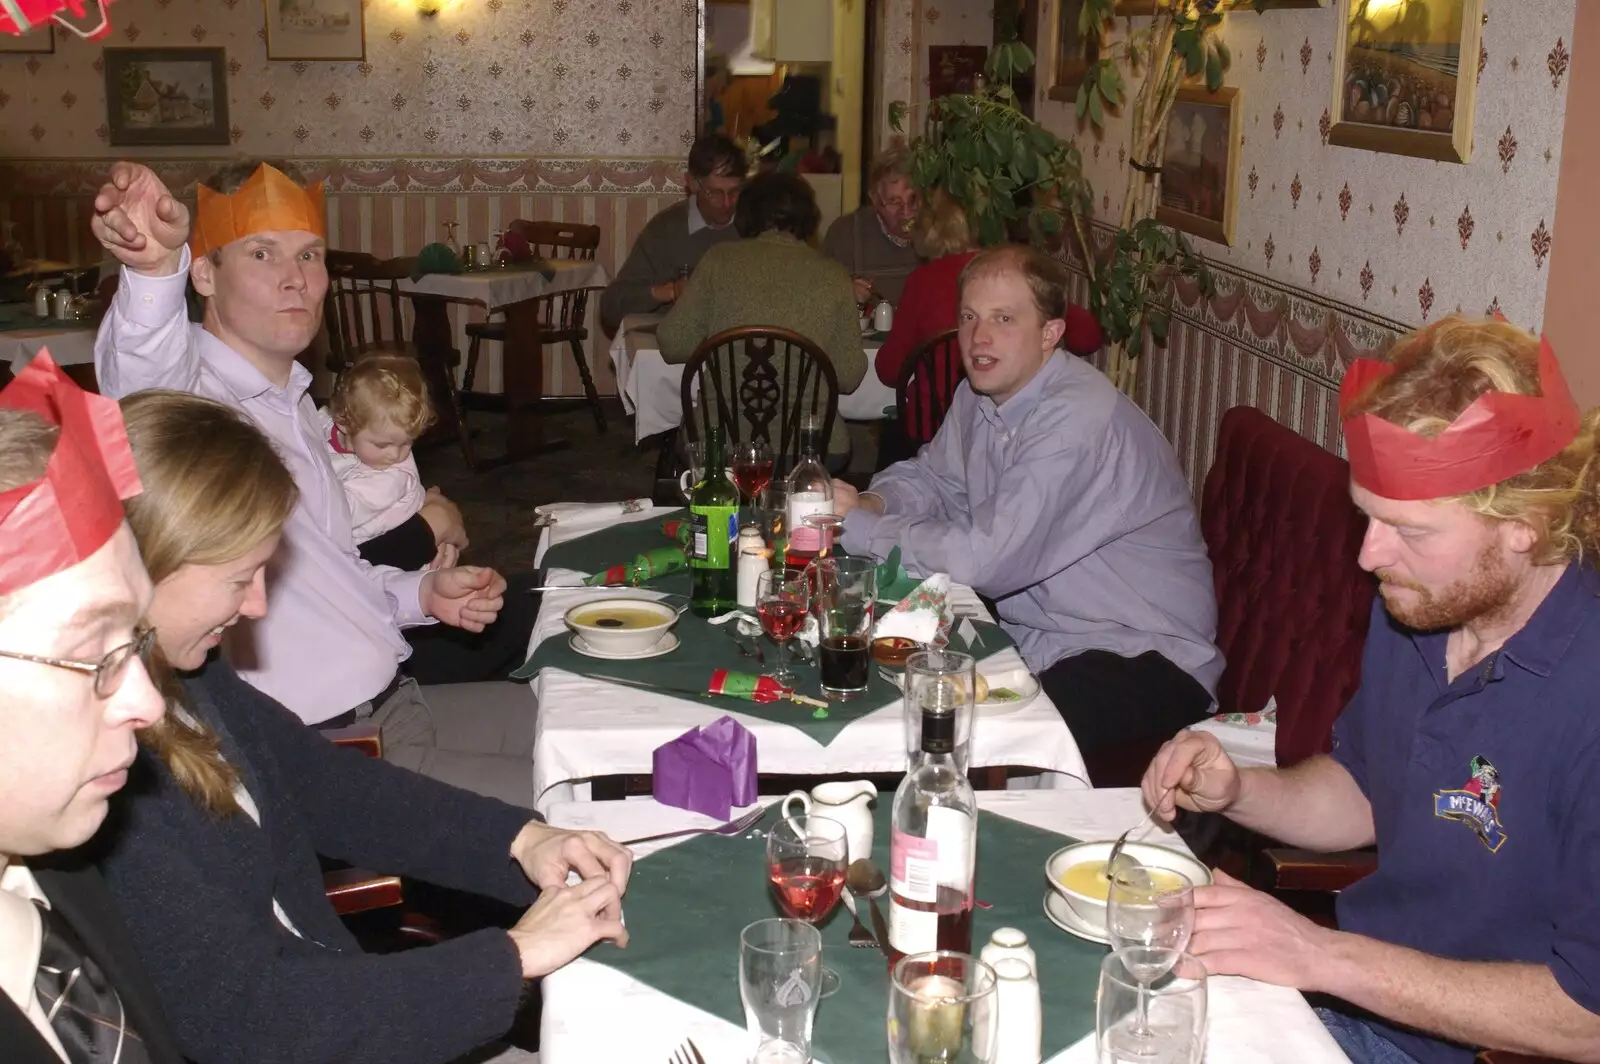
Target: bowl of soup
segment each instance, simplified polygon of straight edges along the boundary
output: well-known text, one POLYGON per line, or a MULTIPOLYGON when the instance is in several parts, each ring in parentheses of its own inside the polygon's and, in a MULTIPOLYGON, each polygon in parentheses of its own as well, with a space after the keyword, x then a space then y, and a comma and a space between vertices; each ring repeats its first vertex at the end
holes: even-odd
MULTIPOLYGON (((1110 886, 1106 863, 1113 845, 1112 840, 1074 844, 1057 851, 1046 861, 1046 876, 1051 889, 1061 896, 1078 916, 1100 933, 1104 933, 1110 886)), ((1210 870, 1202 863, 1185 852, 1158 844, 1129 841, 1123 851, 1148 869, 1153 883, 1159 887, 1168 878, 1175 887, 1181 882, 1171 873, 1179 873, 1195 886, 1209 884, 1212 880, 1210 870)))
POLYGON ((652 599, 638 598, 608 598, 582 604, 569 609, 564 616, 567 626, 590 647, 602 653, 623 654, 643 652, 658 644, 678 619, 678 610, 652 599))

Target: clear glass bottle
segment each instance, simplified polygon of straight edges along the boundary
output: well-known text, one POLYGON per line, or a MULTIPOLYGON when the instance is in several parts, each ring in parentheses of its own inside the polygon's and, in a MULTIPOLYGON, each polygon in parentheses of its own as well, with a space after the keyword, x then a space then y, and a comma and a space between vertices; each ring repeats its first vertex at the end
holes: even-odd
POLYGON ((925 689, 921 702, 921 752, 895 793, 891 816, 889 945, 891 966, 903 956, 937 950, 971 953, 977 828, 975 792, 955 761, 957 702, 963 696, 954 684, 935 684, 925 689))
POLYGON ((691 610, 697 616, 712 617, 736 608, 736 561, 733 545, 737 536, 738 490, 727 476, 722 429, 714 425, 706 430, 706 465, 704 479, 693 487, 690 500, 692 531, 688 554, 692 573, 691 610))
POLYGON ((789 535, 785 561, 789 567, 804 568, 831 545, 826 541, 831 535, 831 530, 810 525, 805 519, 812 514, 833 514, 833 493, 832 480, 822 462, 824 443, 820 416, 808 415, 802 421, 799 433, 800 459, 787 478, 787 528, 789 535))

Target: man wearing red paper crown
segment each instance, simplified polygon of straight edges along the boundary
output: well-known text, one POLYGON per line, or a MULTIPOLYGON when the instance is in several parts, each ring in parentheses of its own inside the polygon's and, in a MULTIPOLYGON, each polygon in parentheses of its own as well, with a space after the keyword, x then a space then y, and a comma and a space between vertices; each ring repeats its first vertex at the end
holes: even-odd
POLYGON ((119 287, 96 341, 96 369, 102 388, 111 397, 156 387, 193 392, 240 409, 274 441, 300 492, 268 577, 274 607, 262 620, 229 631, 228 656, 242 676, 314 726, 333 729, 367 718, 382 729, 385 757, 427 774, 520 805, 532 805, 529 774, 534 708, 525 688, 503 682, 434 684, 423 693, 398 670, 412 650, 400 629, 439 621, 476 633, 497 619, 506 583, 493 569, 465 566, 411 572, 364 562, 354 544, 349 506, 333 467, 310 394, 311 374, 295 360, 319 332, 328 284, 323 185, 306 186, 268 163, 231 166, 200 187, 195 219, 149 168, 119 161, 97 196, 92 227, 97 238, 123 264, 119 287), (202 323, 187 319, 186 290, 190 281, 206 306, 202 323))
POLYGON ((1600 1061, 1600 609, 1599 410, 1580 415, 1550 346, 1505 322, 1448 319, 1399 341, 1387 363, 1357 361, 1346 375, 1340 400, 1355 502, 1370 518, 1359 561, 1380 580, 1357 691, 1336 725, 1334 752, 1288 769, 1237 769, 1212 735, 1186 731, 1164 746, 1144 775, 1143 796, 1167 819, 1179 808, 1217 812, 1286 843, 1323 852, 1377 846, 1378 869, 1338 897, 1339 931, 1323 928, 1222 873, 1198 891, 1192 949, 1214 974, 1240 974, 1331 996, 1337 1005, 1318 1011, 1352 1061, 1468 1064, 1481 1046, 1583 1062, 1600 1061))
POLYGON ((139 480, 115 402, 83 393, 41 352, 0 395, 0 666, 0 1058, 11 1064, 85 1064, 116 1059, 126 1064, 181 1064, 182 1057, 110 894, 94 868, 63 853, 87 842, 107 816, 109 798, 125 784, 136 753, 135 731, 160 721, 164 705, 143 665, 154 635, 140 622, 153 594, 133 537, 123 520, 121 499, 139 493, 139 480))

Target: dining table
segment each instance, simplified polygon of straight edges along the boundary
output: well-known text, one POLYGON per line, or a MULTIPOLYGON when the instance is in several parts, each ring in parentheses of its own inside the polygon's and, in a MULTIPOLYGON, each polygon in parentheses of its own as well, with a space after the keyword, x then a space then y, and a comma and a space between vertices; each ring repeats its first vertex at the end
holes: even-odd
POLYGON ((91 391, 97 390, 94 368, 94 347, 99 324, 97 319, 60 320, 53 317, 38 317, 33 314, 30 303, 0 304, 0 360, 12 375, 24 368, 39 351, 47 349, 52 357, 79 386, 91 391))
MULTIPOLYGON (((619 504, 569 508, 541 531, 537 561, 546 585, 524 665, 514 675, 528 679, 537 707, 532 773, 536 808, 593 797, 592 781, 651 774, 655 749, 728 714, 754 734, 760 774, 809 777, 904 772, 908 742, 900 690, 873 669, 866 696, 831 706, 820 720, 811 708, 787 702, 766 705, 682 694, 681 687, 704 683, 715 667, 758 672, 763 666, 742 656, 731 636, 689 613, 676 624, 681 646, 666 656, 630 663, 583 658, 572 646, 564 615, 576 605, 611 596, 689 592, 688 574, 682 570, 638 589, 579 586, 583 576, 629 561, 647 549, 672 544, 660 531, 660 523, 685 511, 638 501, 625 513, 619 504), (648 689, 637 684, 676 686, 679 690, 648 689)), ((967 768, 1003 777, 1006 767, 1029 768, 1041 773, 1005 784, 1079 790, 1088 788, 1087 772, 1079 748, 1049 697, 1040 690, 1026 702, 978 709, 966 750, 967 768)), ((950 608, 973 625, 955 625, 952 648, 971 651, 985 674, 1026 673, 1022 659, 972 590, 956 584, 950 591, 950 608)), ((799 693, 818 697, 814 668, 796 662, 804 679, 799 693)), ((768 665, 775 662, 770 642, 765 650, 768 665)))
MULTIPOLYGON (((735 836, 705 834, 639 844, 622 910, 630 941, 624 950, 604 941, 542 981, 542 1064, 587 1064, 594 1061, 665 1062, 691 1042, 707 1064, 744 1064, 753 1049, 742 1018, 738 983, 739 931, 750 922, 780 914, 767 891, 764 835, 781 814, 770 808, 763 820, 735 836)), ((1035 952, 1043 1010, 1043 1061, 1047 1064, 1095 1064, 1095 998, 1099 966, 1109 947, 1070 932, 1046 914, 1046 860, 1070 842, 1110 839, 1141 822, 1145 811, 1137 788, 1065 791, 980 791, 973 952, 1003 925, 1023 930, 1035 952)), ((1206 1064, 1349 1064, 1300 992, 1240 977, 1212 976, 1207 981, 1206 1064)), ((849 915, 841 904, 821 924, 824 962, 839 973, 840 992, 822 999, 816 1016, 813 1055, 818 1064, 882 1064, 886 1060, 887 962, 878 950, 848 947, 849 915)), ((705 816, 642 798, 617 802, 557 802, 547 809, 548 822, 560 828, 602 831, 618 841, 719 823, 705 816)), ((887 794, 877 799, 874 859, 888 867, 887 794)), ((1147 823, 1135 837, 1188 854, 1180 837, 1147 823)))
MULTIPOLYGON (((609 349, 625 411, 634 415, 636 443, 676 428, 682 421, 681 383, 685 366, 664 362, 655 332, 664 314, 637 314, 624 317, 609 349)), ((880 381, 873 366, 886 334, 870 330, 862 334, 863 349, 868 358, 868 369, 857 389, 839 395, 839 415, 847 420, 870 421, 893 417, 896 401, 895 390, 880 381)))
MULTIPOLYGON (((546 437, 540 408, 544 393, 544 346, 540 321, 542 300, 553 294, 606 286, 608 275, 598 261, 578 259, 554 259, 509 266, 468 270, 458 273, 432 273, 398 282, 401 293, 411 301, 414 312, 411 340, 437 400, 450 397, 455 366, 464 358, 470 344, 465 334, 465 317, 452 321, 451 306, 476 307, 491 316, 502 316, 506 324, 506 341, 498 353, 507 418, 507 459, 520 459, 561 446, 561 441, 546 437)), ((453 432, 454 407, 450 401, 436 401, 443 433, 453 432)), ((495 359, 495 344, 484 350, 486 362, 495 359)))

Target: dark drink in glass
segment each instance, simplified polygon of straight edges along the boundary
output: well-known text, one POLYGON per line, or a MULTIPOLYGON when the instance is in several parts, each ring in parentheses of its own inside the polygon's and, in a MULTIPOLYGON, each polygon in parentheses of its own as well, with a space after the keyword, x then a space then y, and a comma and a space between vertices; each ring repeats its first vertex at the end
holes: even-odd
POLYGON ((820 646, 820 668, 822 685, 826 691, 843 693, 864 691, 868 683, 869 655, 867 638, 859 636, 844 636, 822 639, 820 646))

